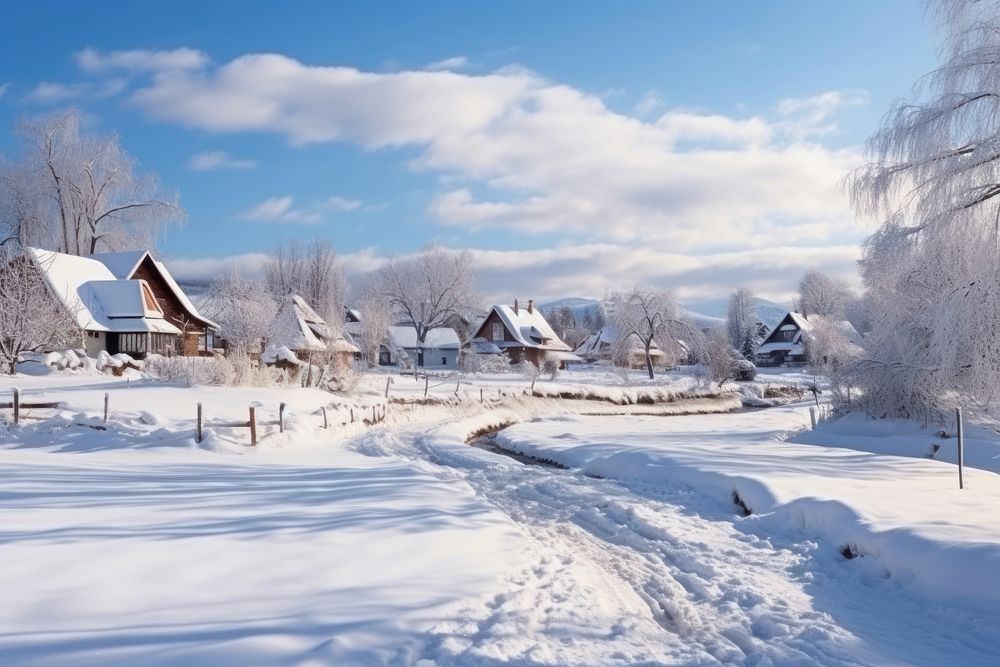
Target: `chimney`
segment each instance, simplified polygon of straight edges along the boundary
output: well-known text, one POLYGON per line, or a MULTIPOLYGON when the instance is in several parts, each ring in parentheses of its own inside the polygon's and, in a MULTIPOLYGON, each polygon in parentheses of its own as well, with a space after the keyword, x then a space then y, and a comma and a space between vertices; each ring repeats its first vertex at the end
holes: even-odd
POLYGON ((527 306, 528 313, 533 313, 533 300, 529 298, 528 303, 528 308, 527 306))
POLYGON ((519 314, 519 308, 518 301, 515 297, 513 308, 514 312, 515 315, 519 314))

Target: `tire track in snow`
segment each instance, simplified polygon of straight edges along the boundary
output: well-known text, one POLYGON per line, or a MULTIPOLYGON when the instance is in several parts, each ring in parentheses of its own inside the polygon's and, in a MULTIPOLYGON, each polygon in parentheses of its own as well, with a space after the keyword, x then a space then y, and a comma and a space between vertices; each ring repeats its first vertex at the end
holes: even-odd
POLYGON ((373 453, 390 453, 447 466, 438 472, 467 482, 476 493, 520 525, 526 537, 525 565, 507 579, 506 589, 485 603, 468 602, 453 619, 435 626, 428 635, 424 655, 439 664, 492 665, 500 662, 518 664, 866 664, 859 641, 826 614, 814 609, 797 572, 815 547, 806 542, 792 549, 774 547, 769 541, 737 530, 731 521, 705 518, 719 515, 719 508, 698 495, 677 489, 639 495, 618 482, 515 463, 499 455, 485 465, 482 456, 466 456, 452 443, 441 443, 430 433, 395 434, 373 433, 358 450, 373 453))

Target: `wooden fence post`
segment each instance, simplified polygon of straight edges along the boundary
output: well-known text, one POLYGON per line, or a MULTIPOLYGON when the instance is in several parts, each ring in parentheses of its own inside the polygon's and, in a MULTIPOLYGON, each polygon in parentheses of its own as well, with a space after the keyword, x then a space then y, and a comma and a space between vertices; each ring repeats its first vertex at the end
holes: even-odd
POLYGON ((354 423, 354 412, 353 408, 354 407, 350 408, 350 419, 351 423, 354 423))
POLYGON ((957 435, 958 457, 959 488, 964 489, 964 478, 963 474, 964 462, 964 435, 962 410, 959 406, 956 410, 956 431, 957 435))
POLYGON ((13 388, 13 414, 14 424, 18 424, 20 417, 20 390, 17 388, 13 388))
POLYGON ((389 397, 389 388, 392 381, 392 377, 388 376, 386 379, 386 383, 384 395, 386 399, 389 397))
POLYGON ((459 393, 460 386, 461 382, 461 378, 459 378, 456 383, 455 395, 457 396, 459 393))
POLYGON ((203 439, 203 410, 202 403, 198 401, 197 406, 197 425, 196 442, 201 443, 203 439))
POLYGON ((480 402, 483 403, 484 401, 484 395, 483 388, 481 388, 480 391, 480 402))
POLYGON ((323 422, 323 426, 324 430, 329 428, 328 424, 328 420, 327 409, 324 405, 322 408, 323 422))
POLYGON ((428 394, 429 384, 429 376, 425 374, 425 383, 424 398, 427 398, 428 394))
POLYGON ((372 407, 372 424, 374 425, 376 422, 376 407, 374 404, 372 407))
POLYGON ((104 424, 107 424, 109 416, 109 393, 105 392, 104 395, 104 405, 103 420, 104 424))
POLYGON ((810 406, 809 410, 812 429, 815 430, 817 423, 816 411, 814 407, 810 406))
POLYGON ((251 445, 254 446, 257 444, 257 427, 255 407, 250 405, 249 410, 249 424, 251 441, 251 445))
POLYGON ((279 432, 282 433, 284 432, 284 415, 286 404, 282 401, 279 405, 279 432))

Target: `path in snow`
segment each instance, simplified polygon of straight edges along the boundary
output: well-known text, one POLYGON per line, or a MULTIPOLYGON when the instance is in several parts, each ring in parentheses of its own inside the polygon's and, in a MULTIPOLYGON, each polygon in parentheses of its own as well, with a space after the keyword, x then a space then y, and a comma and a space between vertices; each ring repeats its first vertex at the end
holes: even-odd
POLYGON ((391 451, 451 465, 440 473, 461 478, 521 527, 530 545, 503 590, 485 604, 468 603, 453 621, 438 624, 428 635, 424 655, 440 664, 664 664, 693 663, 866 664, 875 662, 864 643, 840 627, 831 615, 816 609, 806 588, 812 579, 806 572, 817 545, 808 541, 780 545, 735 527, 730 510, 692 492, 678 489, 646 489, 641 494, 618 482, 587 477, 578 473, 520 464, 498 455, 485 466, 479 457, 467 460, 452 447, 437 448, 435 436, 381 432, 358 444, 363 452, 391 451))

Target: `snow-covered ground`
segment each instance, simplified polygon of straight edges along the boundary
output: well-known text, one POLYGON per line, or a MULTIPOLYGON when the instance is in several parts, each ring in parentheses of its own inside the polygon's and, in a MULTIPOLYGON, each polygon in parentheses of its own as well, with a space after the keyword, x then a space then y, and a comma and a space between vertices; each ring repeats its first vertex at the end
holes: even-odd
MULTIPOLYGON (((514 376, 394 378, 385 401, 386 373, 363 376, 351 398, 298 388, 188 388, 144 380, 68 374, 14 378, 26 400, 61 400, 60 411, 35 410, 21 427, 0 426, 0 513, 0 664, 33 665, 309 665, 900 664, 996 664, 1000 649, 1000 594, 996 594, 1000 532, 988 519, 1000 499, 996 474, 972 469, 959 493, 952 464, 912 457, 867 453, 883 435, 900 449, 904 438, 926 439, 897 424, 882 434, 862 421, 828 422, 810 433, 804 405, 730 414, 676 415, 736 408, 738 395, 629 406, 637 389, 668 398, 698 385, 678 372, 650 382, 589 371, 536 381, 536 395, 608 392, 589 401, 529 396, 530 380, 514 376), (570 466, 570 470, 531 465, 465 443, 474 432, 511 423, 497 438, 503 445, 570 466), (262 422, 259 447, 248 448, 246 429, 210 426, 213 421, 243 419, 253 403, 262 422), (201 401, 210 427, 201 446, 194 442, 194 405, 201 401), (742 519, 730 497, 734 489, 755 514, 742 519), (285 434, 273 423, 280 401, 287 404, 285 434), (105 432, 100 416, 107 391, 113 416, 105 432), (383 423, 364 425, 372 406, 387 413, 383 423), (838 551, 846 544, 865 555, 848 561, 838 551), (324 406, 332 428, 321 429, 324 406)), ((780 384, 812 379, 792 371, 759 379, 780 384)), ((0 403, 10 384, 0 379, 0 403)))

